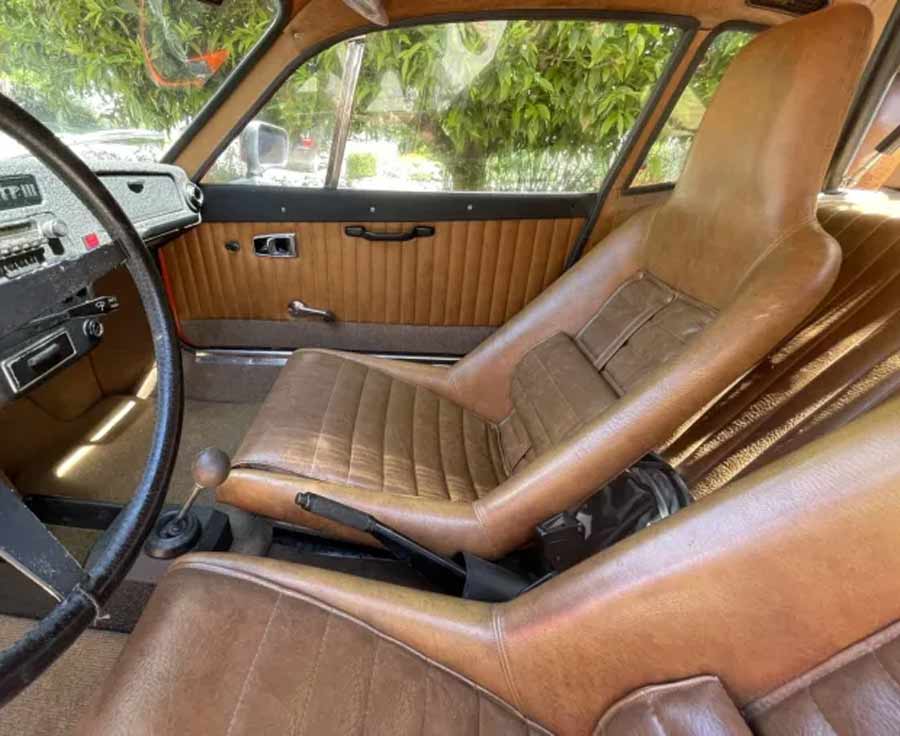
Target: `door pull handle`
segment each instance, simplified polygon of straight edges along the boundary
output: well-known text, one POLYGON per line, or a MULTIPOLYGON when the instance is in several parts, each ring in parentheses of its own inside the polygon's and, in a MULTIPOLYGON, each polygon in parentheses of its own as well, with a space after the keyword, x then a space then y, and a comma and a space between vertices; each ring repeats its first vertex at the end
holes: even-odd
POLYGON ((435 234, 435 227, 430 225, 417 225, 405 232, 395 233, 371 231, 361 225, 345 226, 345 234, 350 237, 358 237, 369 241, 380 242, 405 242, 418 238, 433 237, 435 234))
POLYGON ((326 322, 336 322, 336 316, 333 311, 326 309, 321 309, 308 306, 302 300, 292 300, 288 305, 288 313, 292 318, 311 317, 316 317, 321 319, 326 322))

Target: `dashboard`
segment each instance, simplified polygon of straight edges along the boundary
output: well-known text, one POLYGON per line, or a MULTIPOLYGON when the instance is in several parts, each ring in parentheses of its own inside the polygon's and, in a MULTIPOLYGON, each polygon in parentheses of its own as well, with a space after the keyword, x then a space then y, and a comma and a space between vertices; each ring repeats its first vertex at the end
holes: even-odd
MULTIPOLYGON (((78 268, 88 282, 122 262, 122 253, 84 205, 51 172, 33 158, 17 158, 0 161, 0 401, 20 396, 93 349, 103 337, 102 317, 119 306, 114 297, 94 294, 89 285, 77 294, 53 293, 53 274, 78 268)), ((202 192, 180 168, 171 165, 107 161, 87 162, 125 211, 146 244, 152 245, 201 223, 202 192)))

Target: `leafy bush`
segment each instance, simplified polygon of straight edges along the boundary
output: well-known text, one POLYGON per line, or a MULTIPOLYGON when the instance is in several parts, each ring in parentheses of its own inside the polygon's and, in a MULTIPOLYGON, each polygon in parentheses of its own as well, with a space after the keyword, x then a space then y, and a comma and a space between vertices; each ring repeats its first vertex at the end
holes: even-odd
POLYGON ((377 162, 374 154, 366 152, 355 152, 347 155, 346 168, 346 178, 350 181, 377 176, 377 162))

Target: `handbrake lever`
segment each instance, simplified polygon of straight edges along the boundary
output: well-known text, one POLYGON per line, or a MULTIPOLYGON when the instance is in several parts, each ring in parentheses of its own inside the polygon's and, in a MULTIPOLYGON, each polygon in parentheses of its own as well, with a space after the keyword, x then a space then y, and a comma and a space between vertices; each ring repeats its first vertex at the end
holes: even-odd
POLYGON ((397 558, 408 563, 442 588, 455 595, 461 595, 465 583, 466 571, 461 565, 422 546, 408 537, 382 524, 371 515, 335 501, 313 493, 301 492, 295 498, 296 504, 308 512, 371 535, 377 540, 397 558))
POLYGON ((311 513, 371 535, 396 557, 405 562, 450 594, 469 599, 493 602, 510 600, 540 581, 531 581, 518 574, 499 565, 468 553, 458 554, 451 559, 438 554, 397 531, 383 524, 371 515, 338 502, 313 493, 301 492, 295 498, 296 504, 311 513))

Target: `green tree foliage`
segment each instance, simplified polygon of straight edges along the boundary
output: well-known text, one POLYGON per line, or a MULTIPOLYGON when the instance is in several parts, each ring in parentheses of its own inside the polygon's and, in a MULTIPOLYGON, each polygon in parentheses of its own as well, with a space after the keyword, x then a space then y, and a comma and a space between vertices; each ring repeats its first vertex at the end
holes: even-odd
MULTIPOLYGON (((517 20, 435 25, 390 30, 368 34, 354 103, 352 135, 356 138, 397 141, 401 152, 439 162, 452 189, 585 190, 598 186, 670 59, 682 31, 659 24, 610 22, 517 20)), ((274 0, 226 0, 221 7, 183 0, 0 0, 0 86, 58 130, 73 131, 130 126, 171 132, 189 121, 264 32, 274 14, 274 0), (224 65, 204 84, 176 84, 196 73, 187 59, 221 49, 228 52, 224 65), (176 85, 160 84, 149 72, 142 40, 157 70, 176 85)), ((347 41, 318 55, 291 76, 260 117, 288 129, 293 139, 312 135, 323 148, 330 143, 347 50, 347 41)), ((706 101, 734 50, 724 44, 702 68, 707 78, 691 85, 700 101, 706 101)))
MULTIPOLYGON (((671 56, 681 31, 663 25, 613 22, 519 20, 424 26, 378 32, 365 37, 365 50, 353 108, 353 135, 398 141, 402 153, 416 153, 438 159, 449 173, 454 189, 587 189, 598 185, 671 56), (378 104, 393 85, 401 99, 378 104), (452 88, 453 76, 469 80, 461 88, 452 88), (466 64, 476 69, 469 77, 466 64)), ((287 127, 293 135, 329 136, 346 48, 342 45, 325 52, 295 73, 264 113, 265 120, 287 127)))
POLYGON ((262 35, 274 16, 272 0, 226 0, 220 8, 188 0, 0 0, 0 84, 38 117, 62 130, 73 131, 118 127, 140 127, 167 132, 192 118, 228 73, 262 35), (146 23, 145 38, 152 58, 162 72, 178 80, 190 79, 193 72, 183 59, 223 48, 229 56, 207 84, 161 87, 149 76, 138 29, 142 12, 146 23))

